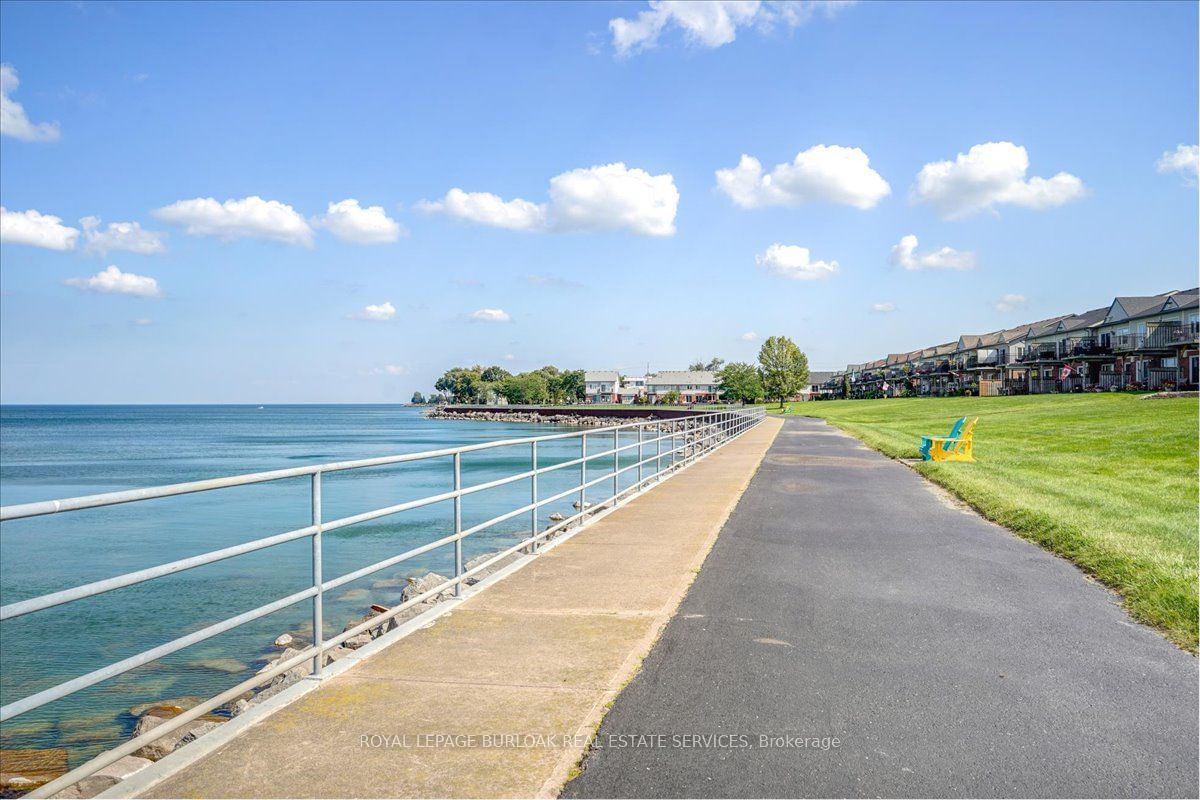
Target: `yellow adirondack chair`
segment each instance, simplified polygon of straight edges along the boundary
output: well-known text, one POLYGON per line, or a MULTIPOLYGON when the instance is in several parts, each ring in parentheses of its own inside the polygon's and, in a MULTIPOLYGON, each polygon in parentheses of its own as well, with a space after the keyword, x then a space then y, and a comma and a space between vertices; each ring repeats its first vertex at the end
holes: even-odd
POLYGON ((979 418, 975 418, 968 422, 957 437, 930 437, 933 444, 929 452, 932 461, 952 461, 975 462, 972 452, 973 444, 973 431, 979 418))

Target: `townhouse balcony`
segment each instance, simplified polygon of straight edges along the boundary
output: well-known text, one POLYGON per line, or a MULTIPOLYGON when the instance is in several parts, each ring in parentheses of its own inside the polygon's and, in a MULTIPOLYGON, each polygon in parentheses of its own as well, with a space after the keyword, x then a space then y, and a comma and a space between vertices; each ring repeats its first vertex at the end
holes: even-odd
POLYGON ((1092 338, 1068 340, 1061 349, 1061 358, 1094 358, 1112 355, 1112 347, 1098 339, 1092 338))
POLYGON ((1112 349, 1114 353, 1129 352, 1166 351, 1197 342, 1197 332, 1191 325, 1185 326, 1178 323, 1160 324, 1152 331, 1129 334, 1116 334, 1111 337, 1112 349))
POLYGON ((994 352, 989 355, 982 357, 977 356, 968 358, 967 368, 981 368, 997 366, 1000 362, 998 353, 994 352))
POLYGON ((1058 347, 1057 343, 1039 343, 1028 346, 1025 350, 1016 360, 1020 363, 1026 363, 1044 361, 1058 361, 1058 347))

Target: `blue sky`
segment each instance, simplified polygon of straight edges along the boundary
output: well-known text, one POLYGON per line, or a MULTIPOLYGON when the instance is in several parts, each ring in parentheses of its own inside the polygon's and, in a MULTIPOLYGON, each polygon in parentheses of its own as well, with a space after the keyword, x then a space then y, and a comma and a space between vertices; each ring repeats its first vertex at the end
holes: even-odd
POLYGON ((5 2, 0 8, 0 60, 7 64, 0 200, 6 211, 0 255, 0 401, 11 402, 381 402, 406 400, 452 364, 498 363, 515 372, 549 363, 568 367, 677 368, 696 358, 753 359, 763 336, 789 334, 817 368, 830 368, 1109 302, 1117 294, 1153 293, 1197 284, 1197 4, 862 3, 841 8, 790 4, 670 9, 639 2, 563 4, 198 4, 5 2), (906 235, 920 242, 899 264, 892 252, 906 235), (740 159, 745 153, 774 175, 769 186, 740 159), (329 204, 352 199, 349 214, 329 214, 329 204), (122 238, 109 223, 136 223, 122 238))

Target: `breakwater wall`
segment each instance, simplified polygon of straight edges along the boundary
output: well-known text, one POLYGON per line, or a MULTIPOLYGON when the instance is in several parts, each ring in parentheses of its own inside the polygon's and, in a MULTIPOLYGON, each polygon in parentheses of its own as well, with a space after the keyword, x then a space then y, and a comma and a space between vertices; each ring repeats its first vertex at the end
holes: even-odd
POLYGON ((645 419, 669 420, 696 416, 705 412, 683 407, 645 406, 611 407, 592 407, 584 405, 568 406, 458 405, 447 405, 434 408, 426 412, 427 417, 437 419, 470 419, 482 421, 523 422, 577 425, 581 426, 596 425, 604 426, 645 419))

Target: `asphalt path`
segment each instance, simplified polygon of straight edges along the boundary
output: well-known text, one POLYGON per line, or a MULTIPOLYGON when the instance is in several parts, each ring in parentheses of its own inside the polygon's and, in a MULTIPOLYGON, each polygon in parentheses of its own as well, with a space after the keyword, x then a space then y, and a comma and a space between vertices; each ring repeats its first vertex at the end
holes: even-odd
POLYGON ((727 523, 679 611, 605 719, 582 772, 563 792, 563 797, 944 797, 1198 797, 1197 661, 1153 631, 1130 620, 1113 595, 1066 562, 962 507, 915 473, 818 420, 790 417, 727 523))

